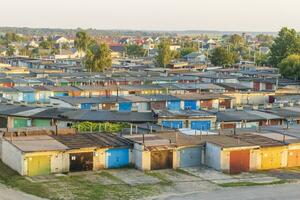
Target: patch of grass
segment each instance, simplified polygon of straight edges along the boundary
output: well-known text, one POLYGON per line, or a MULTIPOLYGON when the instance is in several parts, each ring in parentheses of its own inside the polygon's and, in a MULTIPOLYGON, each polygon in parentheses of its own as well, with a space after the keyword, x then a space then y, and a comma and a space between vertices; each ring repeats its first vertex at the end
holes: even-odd
MULTIPOLYGON (((53 200, 103 200, 107 199, 112 200, 127 200, 144 198, 150 196, 157 195, 163 191, 165 187, 165 183, 151 184, 142 184, 134 186, 131 186, 127 184, 109 185, 102 185, 100 182, 96 183, 84 178, 87 175, 71 175, 56 177, 57 181, 53 182, 54 181, 39 183, 34 183, 19 175, 14 171, 5 165, 0 161, 0 182, 8 186, 39 197, 46 198, 53 200)), ((115 180, 122 181, 108 172, 104 171, 99 173, 91 174, 89 175, 96 176, 105 176, 110 179, 115 180)), ((159 173, 154 174, 162 180, 167 181, 163 175, 159 175, 159 173)))
POLYGON ((153 171, 146 171, 145 174, 152 176, 160 180, 160 183, 163 185, 170 186, 174 183, 168 179, 167 178, 166 176, 161 173, 153 171))
POLYGON ((20 190, 27 193, 45 198, 49 198, 48 191, 47 187, 44 187, 44 185, 39 183, 33 183, 25 179, 26 178, 19 175, 14 171, 0 161, 0 182, 8 186, 19 189, 20 190))
POLYGON ((283 184, 287 182, 288 181, 283 180, 279 180, 279 181, 268 182, 264 183, 248 182, 234 182, 226 183, 218 184, 219 186, 224 187, 235 187, 250 186, 255 186, 270 185, 283 184))

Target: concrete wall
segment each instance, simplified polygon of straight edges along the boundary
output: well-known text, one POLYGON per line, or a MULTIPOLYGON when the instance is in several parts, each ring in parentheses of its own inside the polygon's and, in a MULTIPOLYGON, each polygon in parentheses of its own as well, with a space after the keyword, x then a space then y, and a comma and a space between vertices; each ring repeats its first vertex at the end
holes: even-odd
POLYGON ((97 170, 104 169, 106 165, 106 155, 105 151, 108 149, 97 149, 94 153, 93 163, 94 167, 93 165, 93 170, 97 170))
POLYGON ((220 147, 216 145, 211 143, 207 143, 206 145, 205 160, 205 165, 206 165, 220 171, 221 169, 221 161, 220 163, 221 155, 221 147, 220 147))
POLYGON ((2 161, 11 168, 19 173, 19 174, 23 175, 27 175, 25 174, 24 174, 24 170, 23 155, 21 151, 9 142, 5 140, 3 140, 2 147, 2 161))
POLYGON ((133 153, 132 152, 133 164, 134 164, 136 168, 143 170, 151 170, 151 152, 149 151, 145 151, 143 145, 137 144, 135 142, 134 146, 133 153))

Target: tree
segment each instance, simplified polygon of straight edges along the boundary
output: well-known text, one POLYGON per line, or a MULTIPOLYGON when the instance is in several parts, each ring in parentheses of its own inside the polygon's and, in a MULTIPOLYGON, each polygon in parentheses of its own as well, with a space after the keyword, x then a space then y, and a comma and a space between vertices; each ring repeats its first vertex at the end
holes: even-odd
POLYGON ((14 46, 9 45, 6 50, 6 55, 9 56, 13 56, 15 54, 16 50, 14 46))
POLYGON ((156 66, 159 67, 165 68, 171 61, 172 59, 172 51, 170 49, 170 40, 164 39, 163 39, 158 46, 158 54, 156 58, 156 66))
POLYGON ((180 49, 180 57, 183 57, 193 52, 194 52, 198 51, 193 48, 189 47, 185 47, 185 48, 180 49))
POLYGON ((139 57, 145 56, 146 51, 144 50, 142 46, 134 44, 130 45, 128 45, 125 47, 126 53, 128 56, 139 57))
POLYGON ((234 51, 232 51, 223 47, 218 47, 213 50, 211 55, 210 58, 213 65, 218 66, 231 66, 237 62, 239 57, 237 53, 234 51))
POLYGON ((283 28, 282 28, 278 35, 275 39, 273 44, 270 49, 271 50, 270 59, 271 64, 275 67, 277 67, 280 62, 285 58, 292 54, 300 54, 300 37, 296 31, 295 29, 289 29, 285 27, 283 28))
POLYGON ((284 77, 291 78, 296 79, 294 80, 300 79, 300 54, 291 54, 293 55, 289 55, 287 58, 283 59, 279 65, 280 72, 284 77))
POLYGON ((260 46, 269 47, 271 47, 272 44, 274 39, 273 36, 264 34, 258 34, 256 37, 257 40, 260 44, 260 46))
POLYGON ((264 66, 269 65, 269 55, 267 54, 263 54, 256 52, 255 57, 256 55, 256 57, 255 61, 256 65, 260 66, 264 66))
POLYGON ((85 59, 85 67, 92 72, 102 72, 106 69, 110 68, 112 64, 111 53, 109 47, 104 43, 99 44, 95 42, 91 42, 93 43, 90 43, 87 49, 85 59))
POLYGON ((31 50, 31 57, 36 58, 40 56, 40 53, 39 48, 35 48, 31 50))
POLYGON ((86 52, 90 43, 91 43, 91 39, 89 35, 84 31, 80 31, 76 33, 76 37, 74 43, 74 44, 78 51, 86 52))
POLYGON ((229 42, 236 48, 244 44, 244 38, 241 36, 237 34, 233 34, 235 35, 231 35, 229 39, 229 42))

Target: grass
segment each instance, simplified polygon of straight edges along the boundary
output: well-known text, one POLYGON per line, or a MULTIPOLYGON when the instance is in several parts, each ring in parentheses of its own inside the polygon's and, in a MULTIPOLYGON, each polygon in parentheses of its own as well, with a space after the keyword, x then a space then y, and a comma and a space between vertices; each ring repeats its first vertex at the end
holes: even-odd
MULTIPOLYGON (((107 185, 100 184, 102 182, 96 183, 91 181, 85 178, 85 175, 70 175, 59 177, 54 178, 58 180, 48 182, 36 183, 30 181, 23 177, 19 175, 4 164, 0 160, 0 182, 8 186, 39 197, 46 198, 53 200, 100 200, 104 199, 117 200, 125 200, 136 199, 159 194, 163 189, 164 183, 154 184, 142 184, 135 186, 131 186, 127 184, 107 185)), ((93 176, 103 176, 114 181, 121 180, 116 177, 105 171, 100 173, 90 174, 93 176)))
POLYGON ((249 182, 234 182, 219 184, 218 185, 222 187, 235 187, 252 186, 257 186, 270 185, 283 184, 287 182, 288 181, 282 180, 277 180, 279 181, 267 182, 263 183, 249 182))

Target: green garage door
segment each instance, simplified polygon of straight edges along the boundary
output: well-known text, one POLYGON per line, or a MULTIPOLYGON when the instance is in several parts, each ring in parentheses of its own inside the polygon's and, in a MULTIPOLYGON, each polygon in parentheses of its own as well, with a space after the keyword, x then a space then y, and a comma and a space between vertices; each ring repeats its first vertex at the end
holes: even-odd
POLYGON ((51 125, 50 120, 39 119, 35 119, 34 121, 33 119, 32 125, 35 127, 50 127, 51 125))
POLYGON ((28 119, 24 118, 14 118, 13 121, 13 128, 21 128, 28 127, 28 119))

